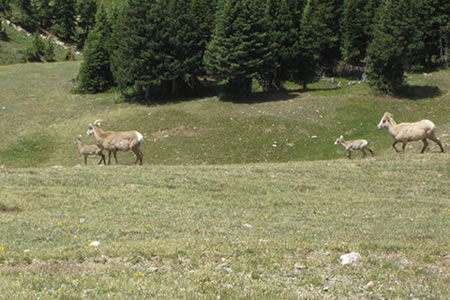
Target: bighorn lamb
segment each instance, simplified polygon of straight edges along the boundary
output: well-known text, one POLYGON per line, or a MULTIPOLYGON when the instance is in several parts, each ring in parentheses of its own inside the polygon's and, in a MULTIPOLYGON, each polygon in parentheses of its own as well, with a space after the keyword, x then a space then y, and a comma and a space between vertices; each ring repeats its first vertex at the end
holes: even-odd
POLYGON ((368 141, 363 139, 350 141, 346 141, 344 140, 342 135, 335 141, 334 145, 342 145, 348 152, 348 158, 351 159, 351 155, 354 150, 358 150, 362 151, 364 158, 366 155, 366 151, 364 150, 368 150, 371 153, 373 158, 374 154, 373 151, 368 146, 368 141))
POLYGON ((80 154, 84 155, 84 161, 86 165, 87 163, 87 159, 89 155, 96 155, 101 157, 101 159, 98 164, 102 164, 102 160, 104 164, 106 164, 106 160, 104 155, 102 152, 103 150, 97 145, 91 145, 83 144, 81 140, 82 136, 80 135, 76 137, 75 142, 78 146, 80 154))
POLYGON ((100 147, 109 151, 108 156, 108 164, 112 163, 111 162, 111 151, 113 154, 117 165, 118 162, 116 152, 119 151, 127 151, 131 150, 135 153, 136 157, 135 165, 138 161, 141 166, 143 162, 143 152, 139 149, 144 138, 142 134, 137 131, 133 131, 107 132, 102 130, 100 120, 96 120, 93 124, 89 124, 87 133, 89 136, 94 135, 100 147))
POLYGON ((406 144, 411 141, 415 141, 422 140, 424 145, 421 151, 422 154, 428 146, 427 138, 431 140, 438 144, 440 148, 442 153, 445 151, 441 142, 437 137, 435 131, 436 127, 432 121, 428 120, 422 120, 417 122, 411 123, 402 123, 398 124, 394 121, 392 113, 386 112, 382 118, 377 126, 377 129, 388 128, 389 133, 393 136, 395 140, 392 146, 396 152, 400 151, 394 146, 399 142, 403 144, 402 147, 403 153, 405 150, 406 144))

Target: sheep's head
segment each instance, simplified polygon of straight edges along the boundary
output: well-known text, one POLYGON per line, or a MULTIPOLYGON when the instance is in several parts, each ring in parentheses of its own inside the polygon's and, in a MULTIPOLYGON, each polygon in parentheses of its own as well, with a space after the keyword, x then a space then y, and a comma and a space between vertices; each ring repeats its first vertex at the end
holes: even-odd
POLYGON ((82 136, 80 135, 78 135, 75 140, 74 143, 77 144, 81 142, 81 140, 82 136))
POLYGON ((383 115, 383 116, 378 125, 377 124, 377 129, 387 128, 389 126, 389 122, 393 119, 393 115, 391 113, 387 112, 383 115))
POLYGON ((343 141, 343 137, 342 134, 339 138, 338 137, 334 143, 336 145, 342 144, 343 141))
POLYGON ((95 127, 100 127, 102 121, 101 120, 97 120, 93 123, 90 123, 88 126, 87 135, 90 136, 94 135, 95 127))

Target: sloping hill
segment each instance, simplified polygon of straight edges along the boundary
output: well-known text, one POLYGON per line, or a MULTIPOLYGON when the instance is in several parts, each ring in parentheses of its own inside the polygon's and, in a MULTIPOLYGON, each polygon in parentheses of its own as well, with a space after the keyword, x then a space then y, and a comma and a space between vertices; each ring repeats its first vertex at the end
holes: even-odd
MULTIPOLYGON (((23 56, 20 52, 31 46, 32 40, 31 34, 22 29, 18 30, 13 26, 3 21, 2 25, 7 35, 8 39, 4 41, 0 39, 0 65, 18 64, 23 62, 23 56)), ((63 60, 69 50, 65 48, 60 45, 55 45, 55 59, 59 61, 63 60)))
MULTIPOLYGON (((367 138, 375 149, 376 155, 393 155, 390 145, 392 140, 387 131, 377 131, 375 127, 384 112, 392 111, 398 121, 411 121, 428 118, 434 121, 444 142, 449 143, 450 123, 448 116, 449 106, 450 74, 449 70, 434 73, 429 78, 419 74, 412 74, 409 80, 418 94, 427 92, 427 86, 439 86, 442 95, 414 100, 374 96, 367 85, 344 86, 338 89, 328 81, 322 81, 310 86, 312 90, 305 93, 294 90, 278 93, 257 95, 245 103, 222 102, 217 97, 193 99, 166 105, 114 104, 115 94, 81 95, 70 94, 71 81, 78 73, 79 61, 42 64, 23 64, 0 66, 0 163, 12 167, 61 165, 69 167, 82 161, 72 140, 79 134, 86 135, 87 125, 97 119, 103 119, 105 130, 124 130, 135 129, 144 133, 146 141, 143 146, 144 164, 221 164, 343 158, 344 150, 333 145, 335 138, 342 134, 349 138, 367 138)), ((132 153, 120 153, 119 158, 122 163, 128 164, 134 161, 132 153)), ((413 151, 419 151, 421 143, 412 143, 413 151)), ((93 143, 95 139, 84 137, 84 142, 93 143)), ((435 145, 431 145, 431 151, 436 151, 435 145)))

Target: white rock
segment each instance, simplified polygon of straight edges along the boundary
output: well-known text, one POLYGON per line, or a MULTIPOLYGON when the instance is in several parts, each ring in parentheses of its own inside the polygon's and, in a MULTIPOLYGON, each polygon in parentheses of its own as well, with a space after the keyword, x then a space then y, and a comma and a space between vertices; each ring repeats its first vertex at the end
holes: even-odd
POLYGON ((100 242, 98 241, 93 241, 88 245, 94 247, 98 247, 100 244, 100 242))
POLYGON ((248 228, 254 227, 250 224, 244 224, 241 226, 248 228))
POLYGON ((350 252, 352 253, 345 254, 340 257, 341 263, 342 265, 353 264, 357 262, 358 262, 361 257, 359 253, 354 252, 350 252))

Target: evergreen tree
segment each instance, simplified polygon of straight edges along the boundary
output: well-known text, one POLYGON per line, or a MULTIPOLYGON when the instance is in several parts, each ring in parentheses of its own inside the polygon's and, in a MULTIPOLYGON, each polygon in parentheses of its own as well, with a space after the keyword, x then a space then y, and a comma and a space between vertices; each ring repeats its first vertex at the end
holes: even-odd
POLYGON ((7 35, 2 26, 2 20, 5 15, 10 11, 10 4, 9 0, 0 0, 0 40, 7 40, 7 35))
POLYGON ((293 25, 293 17, 287 0, 268 0, 266 6, 266 14, 267 22, 269 25, 269 34, 272 50, 273 58, 278 67, 273 69, 273 72, 270 72, 265 76, 263 86, 267 89, 275 88, 276 89, 281 88, 281 79, 287 79, 287 69, 292 60, 293 49, 298 33, 293 25))
MULTIPOLYGON (((201 56, 203 59, 204 52, 206 48, 207 43, 211 40, 211 36, 214 28, 214 24, 217 2, 216 0, 192 0, 191 8, 192 16, 200 38, 200 51, 202 52, 201 56)), ((202 64, 199 64, 200 70, 199 68, 198 73, 204 75, 205 71, 202 64)))
POLYGON ((155 65, 154 72, 155 79, 159 79, 163 85, 163 90, 165 93, 176 94, 180 88, 184 88, 186 84, 190 85, 195 82, 196 76, 200 71, 202 66, 202 43, 200 34, 192 17, 190 7, 190 0, 160 0, 154 11, 159 17, 159 19, 153 18, 153 27, 157 32, 155 37, 161 41, 150 44, 150 50, 158 54, 158 57, 154 57, 151 63, 155 65))
POLYGON ((78 90, 81 92, 93 93, 105 91, 112 86, 113 78, 110 66, 110 50, 108 47, 108 41, 110 37, 111 30, 107 15, 103 5, 101 5, 98 10, 96 16, 96 22, 95 26, 89 35, 85 47, 83 60, 78 77, 79 81, 79 85, 78 90))
POLYGON ((53 40, 50 38, 48 38, 44 45, 43 54, 44 60, 48 62, 52 62, 55 61, 55 48, 53 40))
POLYGON ((392 94, 398 92, 404 83, 404 70, 402 61, 403 55, 402 43, 399 39, 399 31, 395 24, 398 13, 397 8, 391 0, 387 0, 377 9, 376 22, 374 28, 374 37, 368 49, 368 69, 367 73, 369 78, 369 84, 376 89, 380 91, 392 94))
POLYGON ((192 81, 201 64, 201 47, 200 36, 196 30, 194 21, 190 13, 190 0, 163 0, 147 1, 131 0, 125 9, 123 15, 120 19, 119 32, 117 36, 118 42, 118 47, 114 55, 114 75, 123 93, 126 94, 129 88, 133 88, 138 94, 145 93, 145 100, 149 99, 151 87, 158 87, 161 92, 175 94, 182 86, 192 81))
POLYGON ((116 50, 113 52, 112 63, 112 67, 114 78, 120 89, 122 94, 126 95, 130 93, 130 88, 135 93, 141 93, 145 91, 147 101, 151 86, 156 83, 151 75, 153 66, 149 62, 150 57, 157 55, 148 50, 148 45, 154 37, 150 38, 153 32, 149 32, 147 26, 151 21, 149 16, 151 8, 155 5, 156 1, 136 0, 129 0, 119 14, 113 35, 113 39, 117 40, 116 50))
POLYGON ((257 0, 247 0, 243 1, 233 0, 225 0, 222 4, 218 3, 221 10, 217 16, 216 25, 212 40, 207 47, 204 60, 206 68, 209 74, 220 80, 224 80, 227 82, 226 89, 229 94, 247 95, 251 92, 252 84, 252 79, 265 74, 274 67, 274 63, 270 47, 270 41, 268 33, 268 27, 264 17, 264 2, 257 0))
POLYGON ((426 24, 425 20, 421 20, 420 15, 425 9, 423 0, 398 0, 395 6, 396 17, 394 23, 396 28, 395 28, 399 43, 403 53, 402 58, 403 65, 406 70, 409 70, 412 65, 420 63, 419 60, 424 49, 424 44, 423 39, 424 35, 424 31, 426 24))
POLYGON ((51 1, 49 0, 37 0, 33 2, 35 3, 37 19, 39 23, 39 26, 45 29, 46 29, 50 28, 53 24, 53 9, 51 5, 51 1))
POLYGON ((44 42, 38 33, 34 33, 32 37, 32 45, 28 48, 27 48, 22 52, 23 56, 23 60, 26 62, 38 62, 42 61, 41 58, 44 54, 45 45, 44 42))
POLYGON ((33 5, 33 1, 31 0, 15 0, 19 14, 17 17, 17 21, 21 24, 20 25, 30 31, 34 32, 37 26, 37 22, 35 19, 35 9, 33 5))
POLYGON ((299 38, 293 48, 293 56, 294 58, 291 65, 291 71, 293 75, 293 80, 303 83, 303 89, 307 90, 307 84, 312 82, 317 79, 319 68, 319 54, 320 44, 315 34, 316 22, 313 14, 314 12, 311 0, 306 3, 301 20, 299 32, 300 32, 299 38))
POLYGON ((96 13, 97 9, 97 5, 96 0, 78 0, 77 5, 77 14, 78 16, 77 23, 80 29, 77 39, 78 47, 82 49, 91 29, 94 27, 95 23, 96 13))
POLYGON ((342 34, 341 41, 341 47, 342 57, 345 63, 357 66, 363 65, 363 59, 365 58, 370 38, 367 34, 365 27, 370 21, 365 14, 366 4, 367 0, 345 0, 344 5, 343 16, 340 29, 342 34))
POLYGON ((71 41, 74 37, 76 26, 76 0, 54 0, 53 7, 54 18, 54 22, 53 29, 58 36, 67 41, 71 41))

